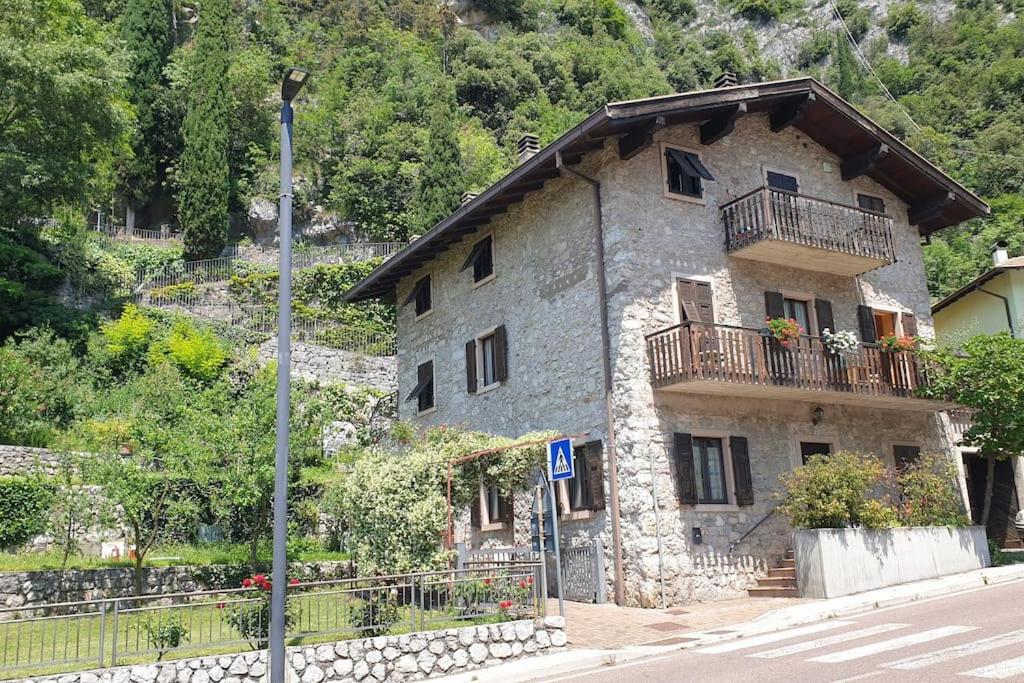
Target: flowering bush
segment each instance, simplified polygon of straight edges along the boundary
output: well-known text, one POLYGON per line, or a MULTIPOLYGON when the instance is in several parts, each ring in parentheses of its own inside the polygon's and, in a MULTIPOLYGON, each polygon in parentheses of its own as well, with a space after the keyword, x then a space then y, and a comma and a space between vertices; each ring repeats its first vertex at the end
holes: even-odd
MULTIPOLYGON (((263 574, 257 574, 253 576, 244 578, 241 583, 243 588, 254 589, 258 591, 254 599, 247 596, 243 601, 230 604, 220 603, 216 607, 225 611, 225 620, 244 638, 249 641, 253 650, 266 648, 270 624, 270 600, 273 583, 263 574)), ((297 606, 286 602, 285 617, 285 630, 287 631, 298 617, 299 613, 297 606)), ((301 582, 294 578, 287 583, 291 586, 297 586, 301 582)))
POLYGON ((397 589, 392 589, 386 593, 378 591, 352 608, 348 615, 350 625, 362 634, 371 637, 386 635, 394 624, 399 621, 400 616, 397 589))
POLYGON ((785 347, 791 346, 794 342, 798 341, 800 337, 805 331, 794 318, 783 318, 766 318, 766 324, 768 332, 785 347))
POLYGON ((822 332, 822 337, 825 345, 831 353, 840 354, 847 354, 856 351, 859 343, 857 337, 852 331, 844 330, 833 332, 829 328, 825 328, 822 332))
POLYGON ((907 335, 900 336, 892 335, 880 338, 879 343, 884 350, 895 352, 903 352, 916 350, 918 345, 918 338, 907 335))

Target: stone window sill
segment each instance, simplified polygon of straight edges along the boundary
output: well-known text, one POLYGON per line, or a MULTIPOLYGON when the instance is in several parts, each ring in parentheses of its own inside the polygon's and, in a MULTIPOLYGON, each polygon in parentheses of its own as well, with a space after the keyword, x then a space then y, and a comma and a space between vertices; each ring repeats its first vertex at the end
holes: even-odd
POLYGON ((560 519, 564 521, 584 521, 592 519, 597 515, 594 510, 577 510, 566 513, 560 514, 560 519))
POLYGON ((480 527, 480 532, 492 532, 505 530, 509 528, 508 524, 504 523, 491 523, 489 524, 485 524, 480 527))

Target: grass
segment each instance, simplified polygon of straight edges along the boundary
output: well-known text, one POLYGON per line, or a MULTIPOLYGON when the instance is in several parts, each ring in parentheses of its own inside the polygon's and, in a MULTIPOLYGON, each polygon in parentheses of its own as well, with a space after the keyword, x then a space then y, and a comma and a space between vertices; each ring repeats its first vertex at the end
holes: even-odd
MULTIPOLYGON (((178 566, 245 565, 249 564, 249 550, 246 544, 213 543, 198 545, 168 545, 156 547, 148 553, 144 566, 178 566)), ((62 569, 62 558, 59 552, 40 553, 0 553, 0 571, 41 571, 62 569)), ((67 569, 129 568, 133 566, 132 561, 103 559, 92 556, 74 556, 69 559, 67 569)), ((299 562, 344 561, 350 557, 345 553, 317 549, 291 552, 288 559, 299 562)), ((269 567, 269 557, 264 561, 269 567)))

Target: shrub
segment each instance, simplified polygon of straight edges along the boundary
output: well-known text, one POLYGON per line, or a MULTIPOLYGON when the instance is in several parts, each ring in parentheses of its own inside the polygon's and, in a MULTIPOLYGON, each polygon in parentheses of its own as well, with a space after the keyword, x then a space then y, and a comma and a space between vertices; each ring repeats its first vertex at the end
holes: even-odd
POLYGON ((143 631, 147 643, 158 652, 158 662, 169 651, 180 646, 187 636, 189 631, 183 622, 180 615, 165 615, 161 617, 150 617, 143 621, 139 627, 143 631))
POLYGON ((194 296, 197 292, 197 288, 195 282, 183 282, 183 283, 168 285, 163 287, 155 288, 150 292, 150 301, 153 303, 171 303, 180 297, 189 297, 194 296))
POLYGON ((924 17, 921 11, 914 2, 906 2, 891 7, 886 18, 886 28, 889 35, 893 38, 901 40, 906 38, 910 30, 922 22, 924 17))
POLYGON ((886 472, 884 464, 877 457, 849 452, 840 452, 827 456, 813 456, 808 463, 782 478, 785 490, 783 501, 778 509, 789 518, 793 526, 799 528, 840 528, 849 527, 886 528, 895 524, 896 515, 883 512, 882 508, 891 506, 885 501, 871 500, 871 495, 884 484, 886 472))
POLYGON ((770 21, 776 19, 793 6, 791 0, 733 0, 733 6, 738 14, 750 20, 770 21))
POLYGON ((394 624, 399 621, 400 615, 397 599, 397 590, 391 589, 387 594, 378 591, 349 610, 349 624, 362 634, 372 637, 386 635, 394 624))
MULTIPOLYGON (((262 574, 244 578, 241 587, 252 588, 255 594, 246 596, 233 604, 221 603, 216 606, 226 611, 225 619, 250 645, 255 650, 266 648, 270 625, 270 606, 272 583, 262 574)), ((285 631, 287 632, 299 616, 299 609, 294 603, 286 601, 285 618, 285 631)), ((295 584, 298 582, 294 579, 290 583, 295 584)))
POLYGON ((10 548, 29 540, 32 536, 45 530, 47 522, 47 518, 53 496, 53 487, 37 478, 31 477, 0 477, 0 548, 10 548))
POLYGON ((174 326, 164 345, 157 352, 166 350, 167 357, 186 375, 200 382, 208 382, 217 379, 229 358, 229 348, 209 329, 197 329, 185 321, 179 321, 174 326))
POLYGON ((129 304, 124 309, 121 316, 117 319, 104 324, 101 329, 106 341, 106 348, 118 365, 136 367, 140 364, 150 344, 155 324, 154 321, 141 312, 135 305, 129 304))
POLYGON ((920 526, 941 525, 964 526, 967 522, 962 506, 961 493, 958 485, 956 467, 950 459, 940 455, 922 454, 915 462, 901 469, 897 475, 897 482, 900 494, 899 512, 902 523, 909 526, 920 526))
POLYGON ((870 27, 870 15, 867 9, 863 7, 855 0, 836 0, 836 6, 840 15, 846 23, 847 27, 855 40, 860 41, 868 31, 870 27))
POLYGON ((834 41, 834 37, 830 32, 824 31, 815 31, 807 42, 802 44, 797 53, 797 65, 801 68, 806 68, 814 64, 822 62, 831 52, 834 41))

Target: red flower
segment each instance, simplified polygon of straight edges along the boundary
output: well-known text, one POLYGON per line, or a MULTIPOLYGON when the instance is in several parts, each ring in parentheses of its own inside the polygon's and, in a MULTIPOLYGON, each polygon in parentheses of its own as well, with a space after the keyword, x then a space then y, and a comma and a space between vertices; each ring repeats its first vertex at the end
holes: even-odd
POLYGON ((521 580, 519 583, 519 587, 524 590, 527 586, 527 584, 525 580, 521 580))
POLYGON ((533 577, 531 576, 532 577, 528 577, 527 580, 528 585, 533 585, 534 581, 533 577))
POLYGON ((289 580, 289 585, 292 586, 296 586, 300 584, 300 583, 299 579, 295 578, 291 578, 293 579, 289 580))
POLYGON ((246 588, 248 588, 252 586, 254 581, 250 578, 244 578, 242 582, 242 586, 246 588))
POLYGON ((226 603, 222 602, 221 602, 216 605, 217 610, 218 609, 223 609, 226 607, 226 603))
POLYGON ((272 585, 270 581, 264 581, 261 585, 261 586, 264 590, 269 591, 272 589, 272 585))
POLYGON ((258 584, 260 584, 266 581, 266 576, 262 574, 258 574, 253 577, 252 577, 254 582, 258 584))
POLYGON ((492 579, 490 578, 485 578, 483 581, 484 584, 489 586, 492 582, 492 579))
POLYGON ((510 600, 504 600, 506 601, 501 601, 499 604, 499 608, 503 610, 506 610, 512 607, 514 601, 510 600))

